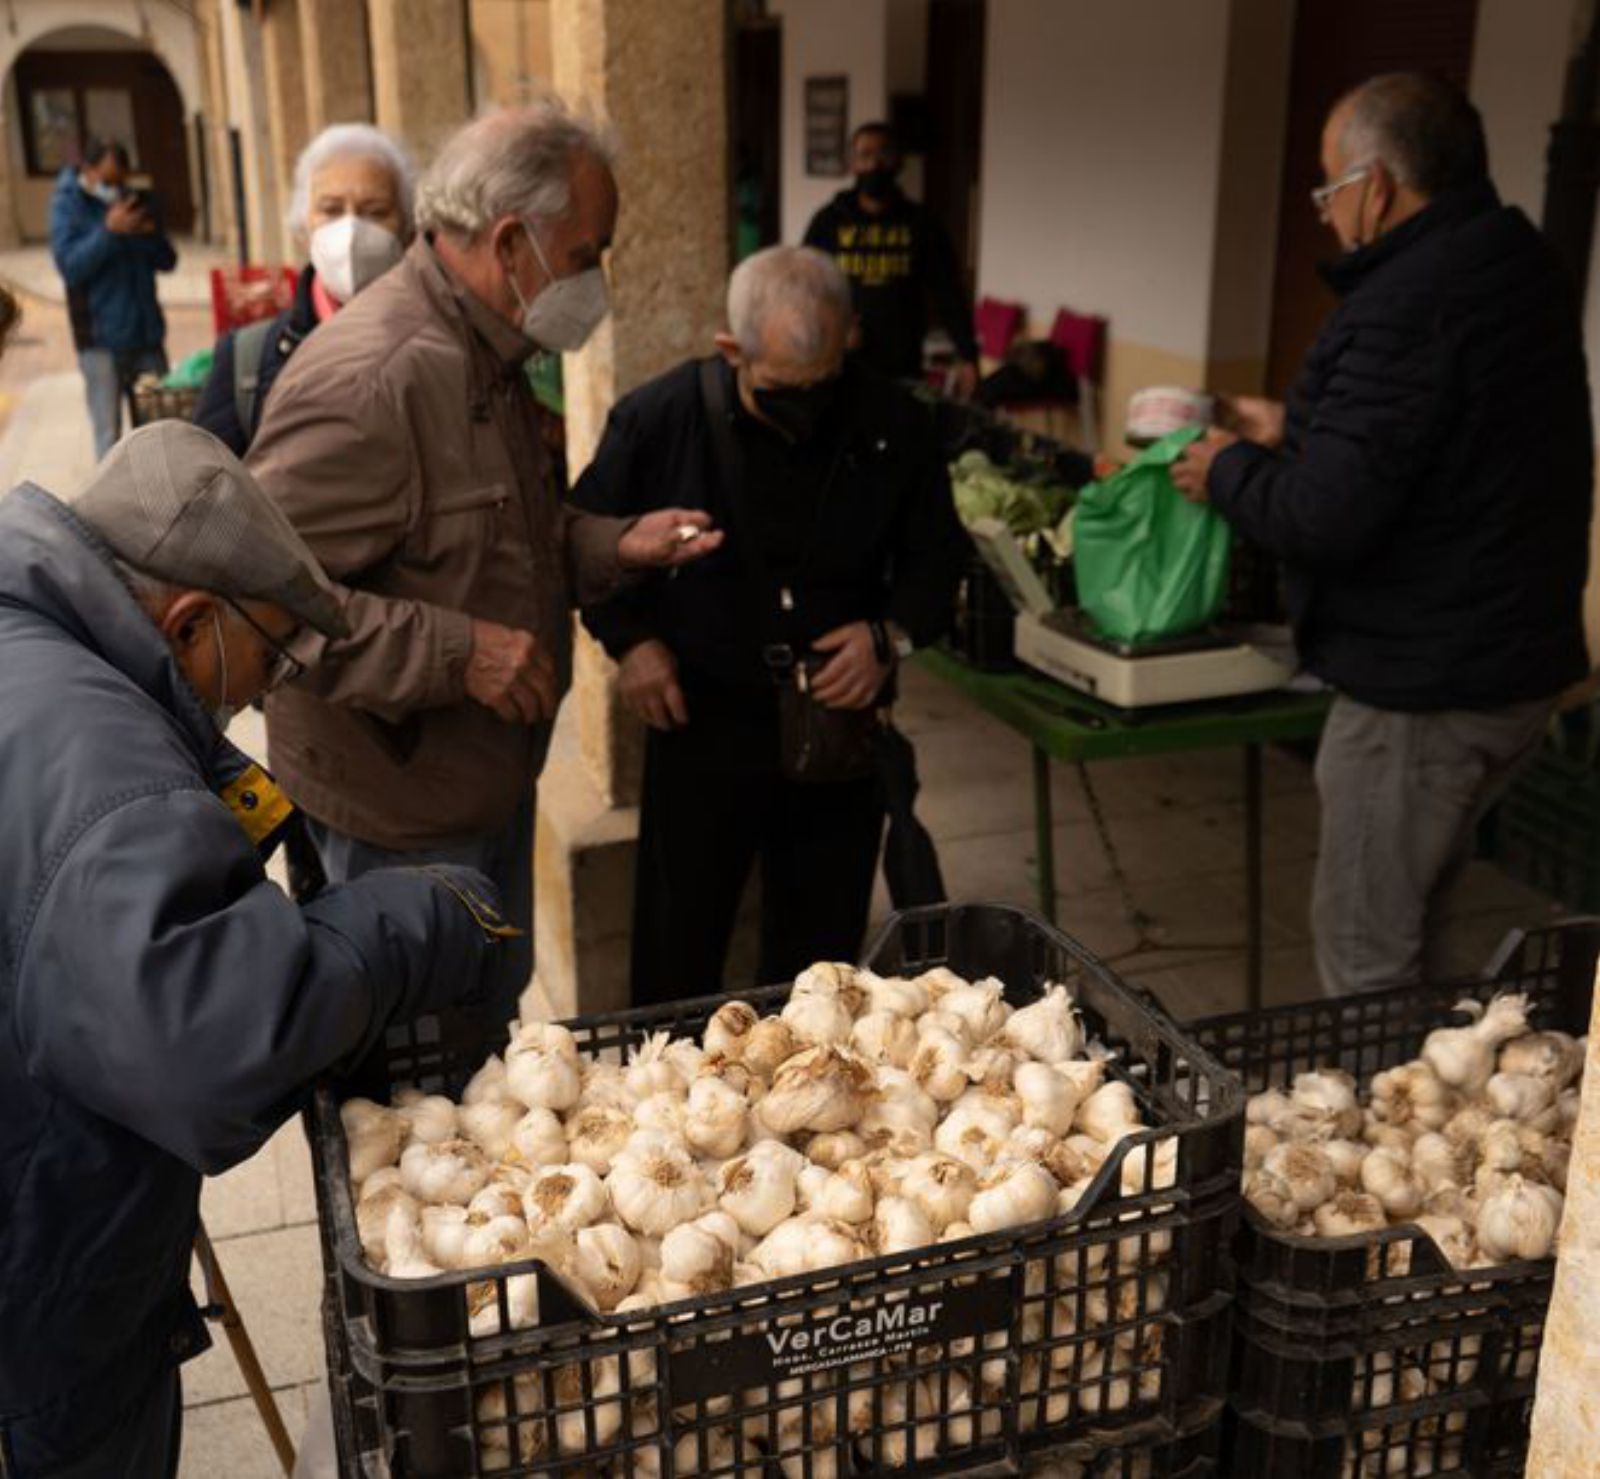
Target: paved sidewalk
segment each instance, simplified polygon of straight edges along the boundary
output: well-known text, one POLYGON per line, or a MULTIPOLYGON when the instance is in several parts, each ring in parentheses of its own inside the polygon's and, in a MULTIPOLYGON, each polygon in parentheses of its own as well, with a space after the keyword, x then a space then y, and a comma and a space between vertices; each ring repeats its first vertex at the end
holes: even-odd
MULTIPOLYGON (((159 274, 157 278, 158 297, 165 308, 211 308, 210 269, 230 265, 233 259, 224 247, 205 244, 179 237, 174 243, 178 256, 178 264, 172 272, 159 274)), ((0 279, 34 298, 57 304, 65 303, 64 286, 51 258, 48 246, 40 243, 0 252, 0 279)))

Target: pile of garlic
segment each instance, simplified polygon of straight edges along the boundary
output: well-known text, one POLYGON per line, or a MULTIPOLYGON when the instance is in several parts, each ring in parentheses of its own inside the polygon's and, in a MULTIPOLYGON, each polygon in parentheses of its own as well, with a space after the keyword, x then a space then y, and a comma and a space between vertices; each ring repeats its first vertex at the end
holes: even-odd
MULTIPOLYGON (((412 1279, 540 1257, 600 1310, 623 1315, 681 1299, 945 1243, 1069 1213, 1123 1137, 1144 1128, 1132 1089, 1106 1073, 1107 1054, 1088 1042, 1066 987, 1050 985, 1032 1005, 1012 1010, 997 979, 969 982, 942 967, 908 980, 826 963, 802 972, 781 1012, 764 1018, 745 1002, 725 1002, 708 1021, 701 1043, 656 1034, 619 1063, 584 1057, 568 1029, 541 1021, 513 1023, 504 1056, 491 1057, 467 1085, 460 1103, 407 1090, 388 1107, 357 1099, 343 1105, 358 1228, 368 1263, 389 1276, 412 1279)), ((619 1371, 591 1362, 590 1434, 580 1412, 553 1424, 561 1452, 579 1453, 653 1420, 647 1403, 621 1401, 619 1371)), ((1147 1397, 1158 1372, 1127 1376, 1156 1355, 1120 1337, 1101 1348, 1060 1347, 1052 1356, 1097 1360, 1090 1396, 1113 1408, 1147 1397)), ((526 1275, 468 1285, 473 1335, 495 1334, 502 1326, 500 1288, 512 1329, 538 1322, 536 1281, 526 1275)), ((1170 1136, 1132 1149, 1121 1165, 1126 1194, 1174 1185, 1178 1142, 1170 1136)), ((1065 1420, 1039 1357, 1032 1357, 1033 1424, 1065 1420)), ((529 1462, 548 1441, 545 1422, 516 1423, 520 1461, 529 1462)), ((1170 1234, 1128 1237, 1145 1267, 1165 1253, 1170 1234)), ((1112 1248, 1088 1249, 1078 1283, 1103 1277, 1112 1248)), ((1163 1289, 1151 1286, 1132 1305, 1141 1316, 1159 1308, 1163 1289)), ((492 1429, 506 1444, 490 1457, 509 1466, 511 1422, 492 1429)), ((820 1455, 812 1454, 811 1474, 827 1479, 820 1455)), ((992 1362, 1003 1391, 1005 1355, 992 1362)), ((631 1369, 630 1389, 652 1375, 631 1369)), ((784 1422, 806 1420, 800 1403, 784 1422)), ((1105 1324, 1128 1318, 1107 1307, 1105 1324)))
POLYGON ((1351 1075, 1332 1068, 1299 1074, 1288 1091, 1272 1089, 1253 1097, 1248 1106, 1244 1154, 1244 1194, 1259 1214, 1280 1230, 1327 1238, 1413 1223, 1425 1230, 1454 1266, 1465 1268, 1547 1257, 1555 1250, 1587 1041, 1559 1032, 1530 1030, 1525 995, 1500 995, 1487 1004, 1465 999, 1455 1009, 1473 1019, 1465 1026, 1440 1028, 1429 1034, 1417 1059, 1374 1075, 1364 1099, 1351 1075))

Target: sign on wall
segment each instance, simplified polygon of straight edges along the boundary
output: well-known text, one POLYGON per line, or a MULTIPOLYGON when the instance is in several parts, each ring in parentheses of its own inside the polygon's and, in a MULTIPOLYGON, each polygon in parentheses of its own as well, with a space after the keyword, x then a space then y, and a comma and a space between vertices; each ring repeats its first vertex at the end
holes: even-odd
POLYGON ((837 178, 850 172, 847 151, 849 110, 848 105, 848 77, 844 75, 806 78, 804 87, 806 175, 837 178))

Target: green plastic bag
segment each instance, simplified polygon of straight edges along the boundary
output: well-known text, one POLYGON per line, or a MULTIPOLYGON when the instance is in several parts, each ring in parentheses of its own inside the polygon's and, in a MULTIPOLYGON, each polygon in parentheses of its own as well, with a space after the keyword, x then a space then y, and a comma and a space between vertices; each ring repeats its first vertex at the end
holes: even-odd
POLYGON ((208 347, 192 352, 164 377, 162 384, 166 389, 198 389, 203 387, 210 377, 214 361, 214 347, 208 347))
POLYGON ((1076 512, 1074 564, 1079 601, 1101 636, 1132 645, 1180 636, 1203 627, 1216 617, 1226 597, 1231 535, 1226 522, 1207 506, 1189 503, 1171 482, 1170 467, 1200 432, 1191 427, 1158 441, 1113 475, 1080 491, 1076 512))

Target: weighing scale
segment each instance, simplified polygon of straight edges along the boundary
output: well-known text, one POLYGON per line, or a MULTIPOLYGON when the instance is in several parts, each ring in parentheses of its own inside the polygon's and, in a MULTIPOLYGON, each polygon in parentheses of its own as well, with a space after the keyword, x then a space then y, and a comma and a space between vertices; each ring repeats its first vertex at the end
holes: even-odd
POLYGON ((1133 709, 1269 691, 1285 686, 1295 674, 1292 650, 1284 627, 1233 629, 1217 625, 1185 636, 1135 645, 1112 641, 1096 635, 1088 618, 1077 609, 1059 610, 1005 523, 991 518, 977 521, 970 530, 979 551, 1016 608, 1014 651, 1019 661, 1064 684, 1117 707, 1133 709))

